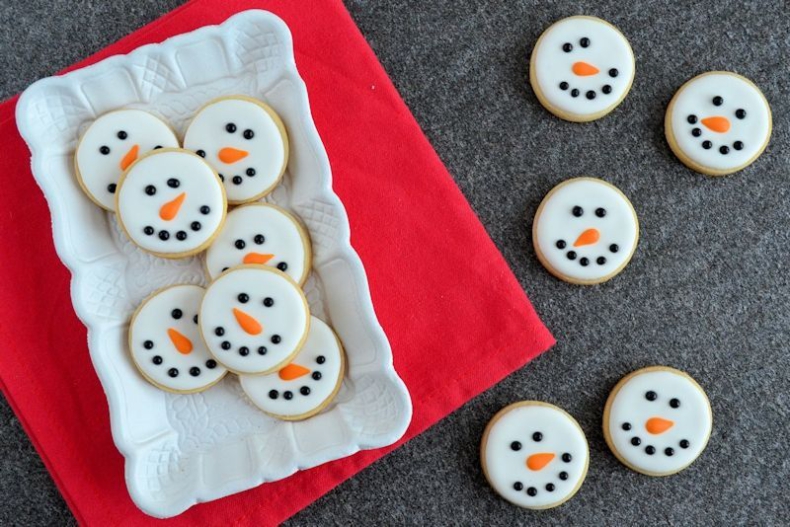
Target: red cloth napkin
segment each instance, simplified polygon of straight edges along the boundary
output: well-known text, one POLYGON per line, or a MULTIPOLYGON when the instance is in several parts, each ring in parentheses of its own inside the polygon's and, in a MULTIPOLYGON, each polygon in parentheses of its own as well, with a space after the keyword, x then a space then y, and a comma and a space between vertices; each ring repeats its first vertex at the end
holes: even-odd
MULTIPOLYGON (((73 67, 77 67, 203 26, 220 23, 233 14, 251 8, 268 9, 283 18, 293 33, 297 66, 307 85, 314 118, 333 167, 334 188, 348 210, 353 242, 367 270, 374 306, 391 343, 396 368, 410 390, 414 405, 413 421, 401 443, 418 434, 552 345, 554 339, 540 322, 520 286, 435 153, 340 0, 315 2, 198 0, 185 5, 73 67)), ((112 443, 106 400, 87 353, 86 331, 73 312, 69 293, 70 275, 54 253, 48 207, 29 171, 29 152, 15 128, 15 98, 0 105, 0 164, 4 173, 0 204, 0 274, 3 284, 0 293, 0 371, 3 391, 80 523, 100 525, 162 523, 146 516, 134 506, 125 488, 123 459, 112 443)), ((285 520, 398 445, 388 448, 363 452, 215 502, 197 505, 169 522, 175 525, 273 524, 285 520)))

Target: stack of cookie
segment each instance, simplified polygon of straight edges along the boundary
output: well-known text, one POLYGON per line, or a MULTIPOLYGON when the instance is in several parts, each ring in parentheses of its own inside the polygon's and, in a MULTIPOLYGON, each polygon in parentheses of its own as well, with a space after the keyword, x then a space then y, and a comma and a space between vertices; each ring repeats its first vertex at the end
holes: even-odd
POLYGON ((268 414, 286 420, 304 419, 321 411, 339 391, 346 364, 341 343, 329 325, 311 315, 302 287, 311 269, 312 253, 309 236, 298 218, 282 208, 259 201, 278 187, 290 156, 287 133, 281 118, 265 103, 241 95, 212 100, 198 111, 186 130, 182 147, 169 125, 145 111, 125 109, 107 113, 92 123, 79 141, 75 155, 75 171, 80 185, 92 202, 117 215, 119 225, 132 242, 145 251, 159 257, 173 259, 202 255, 209 284, 206 289, 193 285, 174 285, 151 294, 137 309, 130 322, 129 343, 131 357, 144 378, 161 389, 178 393, 194 393, 210 388, 230 372, 240 375, 240 385, 251 401, 268 414))

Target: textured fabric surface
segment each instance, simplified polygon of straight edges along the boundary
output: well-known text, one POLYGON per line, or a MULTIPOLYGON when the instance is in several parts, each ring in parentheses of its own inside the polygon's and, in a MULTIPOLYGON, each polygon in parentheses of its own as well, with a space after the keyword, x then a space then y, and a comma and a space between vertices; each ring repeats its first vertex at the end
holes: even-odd
MULTIPOLYGON (((577 2, 477 1, 417 2, 349 0, 346 4, 401 93, 559 342, 553 349, 405 446, 344 484, 292 519, 292 524, 377 523, 510 525, 515 524, 618 525, 641 524, 785 524, 789 516, 787 447, 790 377, 787 261, 790 219, 786 178, 790 168, 789 142, 790 21, 785 2, 577 2), (608 391, 627 372, 649 364, 666 364, 688 371, 708 390, 714 413, 714 430, 707 450, 696 464, 677 476, 657 480, 633 473, 616 462, 603 441, 599 420, 608 391), (556 403, 577 417, 592 446, 590 472, 578 495, 559 509, 535 513, 519 510, 497 498, 488 488, 479 469, 477 448, 485 424, 501 406, 527 397, 556 403), (633 261, 619 277, 600 287, 579 288, 557 281, 542 269, 531 248, 530 220, 542 196, 563 178, 584 174, 603 177, 619 186, 631 199, 640 217, 643 236, 633 261), (663 137, 663 112, 674 91, 688 78, 711 69, 730 69, 754 79, 773 106, 775 130, 767 152, 749 170, 721 180, 690 173, 672 156, 663 137), (638 61, 634 87, 622 106, 603 120, 584 125, 561 122, 542 109, 527 85, 528 57, 536 38, 553 20, 573 14, 593 14, 613 21, 630 39, 638 61)), ((2 2, 0 46, 7 63, 1 74, 3 95, 8 95, 117 39, 173 7, 173 2, 121 2, 52 5, 48 2, 2 2)), ((65 524, 70 516, 20 427, 4 404, 2 412, 0 474, 0 524, 65 524)))

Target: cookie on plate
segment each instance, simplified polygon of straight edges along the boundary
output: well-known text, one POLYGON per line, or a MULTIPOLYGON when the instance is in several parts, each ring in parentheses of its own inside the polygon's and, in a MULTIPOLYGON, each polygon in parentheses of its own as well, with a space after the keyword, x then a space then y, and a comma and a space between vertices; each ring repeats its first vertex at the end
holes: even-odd
POLYGON ((686 166, 700 173, 715 176, 731 174, 748 166, 760 156, 768 144, 772 130, 772 116, 770 106, 759 88, 747 78, 729 72, 716 71, 702 74, 686 82, 675 94, 668 107, 665 119, 665 135, 672 151, 686 166))
POLYGON ((161 389, 177 393, 195 393, 206 389, 220 381, 228 371, 212 357, 201 337, 198 326, 198 310, 205 291, 202 287, 191 285, 176 285, 159 290, 144 300, 132 317, 129 329, 129 348, 134 363, 145 379, 161 389))
POLYGON ((552 189, 539 205, 533 224, 533 244, 539 260, 550 273, 567 282, 585 285, 601 283, 617 275, 630 261, 638 243, 639 225, 635 210, 626 196, 614 186, 599 179, 584 177, 566 180, 552 189))
POLYGON ((586 122, 603 117, 616 108, 629 93, 635 73, 635 59, 629 42, 619 30, 609 23, 598 18, 586 16, 574 16, 557 21, 541 35, 534 48, 530 62, 530 81, 537 98, 546 109, 558 117, 569 121, 586 122))
POLYGON ((509 405, 497 413, 487 426, 484 432, 481 446, 481 460, 483 471, 489 483, 499 495, 515 505, 531 509, 545 509, 557 507, 575 495, 585 479, 589 463, 589 448, 585 435, 574 418, 562 409, 550 404, 534 401, 524 401, 509 405))
POLYGON ((328 325, 315 317, 311 317, 310 330, 304 345, 292 361, 275 373, 264 375, 240 375, 240 383, 243 390, 256 406, 265 412, 275 417, 286 420, 299 420, 307 418, 318 413, 328 405, 340 389, 345 368, 345 359, 342 346, 338 338, 328 325))
POLYGON ((88 197, 99 206, 110 211, 115 211, 115 195, 121 174, 135 161, 141 156, 155 149, 179 147, 178 139, 170 127, 154 115, 141 110, 123 109, 106 113, 94 121, 83 134, 77 146, 74 158, 75 171, 79 184, 88 197))
POLYGON ((605 440, 612 451, 621 462, 635 471, 652 476, 664 476, 674 474, 684 469, 696 460, 706 447, 712 428, 712 410, 706 394, 696 381, 684 372, 664 366, 654 366, 635 371, 625 377, 615 386, 606 402, 603 419, 603 429, 605 440))
POLYGON ((273 109, 261 101, 243 96, 230 96, 213 100, 200 109, 189 125, 184 138, 184 148, 195 152, 206 160, 218 173, 225 186, 229 203, 238 204, 256 200, 270 193, 280 181, 286 168, 289 154, 289 143, 283 122, 273 109))
POLYGON ((200 252, 209 246, 222 227, 226 214, 227 204, 223 187, 215 172, 202 158, 188 151, 179 149, 158 149, 144 156, 131 166, 121 177, 116 198, 116 210, 120 226, 134 243, 144 250, 163 258, 180 258, 190 256, 200 252))
POLYGON ((215 278, 229 268, 244 264, 258 264, 272 266, 287 274, 302 286, 310 271, 312 256, 310 240, 306 231, 294 216, 278 206, 264 203, 254 203, 238 207, 229 212, 222 230, 206 253, 206 267, 211 279, 215 278))

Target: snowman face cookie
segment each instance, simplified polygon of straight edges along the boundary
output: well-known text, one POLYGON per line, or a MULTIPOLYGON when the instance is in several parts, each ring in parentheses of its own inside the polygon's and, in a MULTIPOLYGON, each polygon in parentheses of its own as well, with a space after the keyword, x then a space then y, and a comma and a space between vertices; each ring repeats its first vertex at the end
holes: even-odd
POLYGON ((586 476, 589 460, 589 451, 586 438, 578 424, 571 416, 556 406, 534 401, 527 401, 510 405, 502 410, 494 417, 485 430, 481 447, 481 461, 486 478, 497 493, 515 505, 532 509, 544 509, 557 506, 569 499, 577 492, 586 476))
POLYGON ((176 136, 166 124, 151 114, 138 110, 117 110, 103 115, 91 124, 80 140, 75 153, 75 170, 79 183, 89 198, 100 206, 111 211, 115 211, 115 194, 120 176, 132 163, 145 153, 158 148, 171 148, 179 146, 176 136))
POLYGON ((273 205, 257 203, 238 207, 228 214, 224 227, 206 254, 206 267, 212 279, 229 268, 244 264, 260 264, 274 267, 287 274, 299 284, 303 284, 307 277, 311 263, 311 249, 309 239, 305 231, 295 218, 284 210, 273 205))
POLYGON ((302 347, 308 332, 310 319, 307 301, 301 289, 290 277, 271 267, 259 265, 246 265, 230 269, 218 277, 208 288, 200 309, 200 330, 213 356, 232 371, 237 373, 258 374, 271 373, 286 365, 302 347))
POLYGON ((531 84, 541 104, 558 117, 575 122, 584 122, 597 119, 611 112, 625 97, 630 89, 635 73, 635 61, 631 47, 624 35, 612 25, 598 18, 582 16, 574 16, 556 22, 541 35, 533 51, 530 66, 530 78, 531 84))
POLYGON ((199 157, 185 150, 171 149, 162 149, 153 152, 140 159, 121 178, 117 195, 117 212, 120 224, 133 242, 143 249, 158 256, 169 258, 180 258, 200 252, 208 246, 222 227, 227 206, 223 187, 214 171, 199 157))
POLYGON ((632 373, 620 381, 609 396, 604 413, 604 435, 609 446, 618 459, 633 470, 649 475, 662 476, 676 473, 691 464, 705 448, 712 428, 712 414, 708 398, 700 386, 685 373, 666 367, 650 367, 632 373))
POLYGON ((256 406, 265 412, 276 417, 287 420, 305 419, 321 411, 332 399, 340 388, 344 370, 344 353, 339 341, 330 327, 316 317, 311 317, 310 330, 304 345, 292 362, 282 368, 278 372, 266 375, 250 376, 240 376, 240 382, 243 390, 256 406))
POLYGON ((238 96, 214 100, 201 109, 190 124, 185 135, 184 148, 195 152, 206 160, 218 173, 225 186, 229 203, 236 204, 256 200, 270 193, 279 182, 284 172, 288 158, 288 141, 282 121, 270 107, 254 99, 238 96))
POLYGON ((129 331, 129 346, 134 363, 148 381, 165 390, 181 393, 190 393, 202 391, 218 382, 228 371, 209 354, 200 335, 198 325, 198 312, 205 290, 199 286, 189 285, 178 285, 156 292, 141 305, 133 316, 129 331))
POLYGON ((736 74, 725 72, 710 72, 694 78, 681 87, 670 102, 665 119, 665 131, 669 145, 677 157, 691 169, 709 175, 725 175, 741 170, 756 160, 767 146, 772 130, 771 110, 761 91, 749 80, 736 74))
POLYGON ((533 243, 540 262, 553 274, 564 281, 581 284, 591 284, 603 282, 620 272, 630 260, 637 245, 639 230, 636 214, 629 200, 615 187, 601 180, 590 178, 575 178, 564 182, 552 189, 539 206, 533 225, 533 243))

